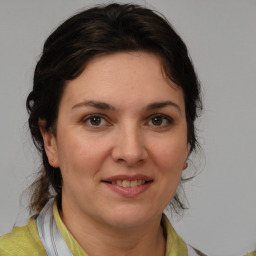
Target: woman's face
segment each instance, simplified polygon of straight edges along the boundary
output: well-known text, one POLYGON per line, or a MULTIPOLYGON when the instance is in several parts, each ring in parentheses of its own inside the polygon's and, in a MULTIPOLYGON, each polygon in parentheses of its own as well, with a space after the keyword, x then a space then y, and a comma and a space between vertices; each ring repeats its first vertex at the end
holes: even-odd
POLYGON ((63 214, 98 222, 116 227, 132 227, 148 223, 161 216, 162 212, 174 195, 182 174, 189 151, 189 146, 187 142, 187 128, 183 93, 180 88, 164 76, 159 58, 152 54, 141 52, 133 52, 129 53, 118 53, 95 58, 88 64, 80 76, 73 80, 68 82, 60 103, 55 137, 49 133, 44 136, 47 155, 52 166, 60 168, 63 179, 62 206, 63 214))

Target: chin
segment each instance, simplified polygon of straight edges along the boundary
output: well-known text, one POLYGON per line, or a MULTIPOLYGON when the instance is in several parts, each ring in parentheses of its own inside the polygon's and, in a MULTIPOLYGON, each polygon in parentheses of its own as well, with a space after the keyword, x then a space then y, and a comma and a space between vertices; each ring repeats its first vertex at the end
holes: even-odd
MULTIPOLYGON (((149 209, 147 210, 132 209, 128 208, 129 209, 124 209, 114 210, 113 213, 108 219, 111 226, 113 226, 117 228, 133 228, 144 225, 151 221, 153 221, 154 217, 156 218, 149 209)), ((162 213, 160 213, 159 216, 161 218, 162 213)))

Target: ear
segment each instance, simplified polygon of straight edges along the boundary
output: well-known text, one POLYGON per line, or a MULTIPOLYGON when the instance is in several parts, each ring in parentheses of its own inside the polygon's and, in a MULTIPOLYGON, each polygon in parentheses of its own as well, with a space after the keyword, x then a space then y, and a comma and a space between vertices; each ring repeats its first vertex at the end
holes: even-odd
POLYGON ((48 161, 51 166, 56 168, 59 167, 58 151, 57 147, 57 143, 55 135, 49 130, 48 132, 46 129, 46 121, 41 119, 39 119, 38 123, 42 137, 43 137, 45 151, 48 158, 48 161))
POLYGON ((191 146, 189 142, 187 145, 186 155, 186 159, 183 166, 183 170, 187 169, 188 165, 187 160, 190 153, 191 146))

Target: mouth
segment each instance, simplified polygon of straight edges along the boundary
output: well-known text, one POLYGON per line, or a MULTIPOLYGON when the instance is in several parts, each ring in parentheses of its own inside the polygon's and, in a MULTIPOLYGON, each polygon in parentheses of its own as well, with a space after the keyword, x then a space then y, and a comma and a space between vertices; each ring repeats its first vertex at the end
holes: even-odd
POLYGON ((117 179, 119 180, 106 181, 102 181, 109 184, 115 185, 126 188, 131 188, 136 187, 147 184, 148 183, 150 183, 154 181, 152 180, 145 180, 141 179, 131 180, 127 180, 123 179, 125 180, 117 179))
POLYGON ((103 183, 106 184, 109 189, 118 194, 122 196, 122 197, 131 198, 137 197, 145 192, 150 188, 152 183, 154 182, 153 178, 147 176, 142 174, 137 174, 135 175, 118 175, 112 176, 102 180, 103 183))

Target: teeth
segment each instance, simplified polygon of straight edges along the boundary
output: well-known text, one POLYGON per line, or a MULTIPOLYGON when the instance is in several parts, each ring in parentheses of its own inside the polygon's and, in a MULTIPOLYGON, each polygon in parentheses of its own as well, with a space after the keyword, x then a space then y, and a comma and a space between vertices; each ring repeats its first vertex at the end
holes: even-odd
POLYGON ((137 180, 133 180, 135 181, 131 181, 130 184, 131 187, 136 187, 137 185, 137 180))
POLYGON ((123 181, 122 186, 125 187, 130 187, 130 181, 124 180, 123 181))
MULTIPOLYGON (((123 185, 123 181, 121 180, 117 180, 116 185, 121 186, 123 185)), ((113 180, 113 182, 114 182, 114 181, 113 180)), ((112 184, 113 184, 113 183, 112 182, 112 184)))
POLYGON ((147 182, 144 180, 134 180, 130 181, 126 180, 119 180, 115 181, 112 181, 111 184, 112 184, 124 187, 136 187, 144 184, 147 182))
MULTIPOLYGON (((117 180, 116 184, 120 186, 122 186, 122 180, 117 180)), ((113 182, 112 183, 113 185, 113 182)))

